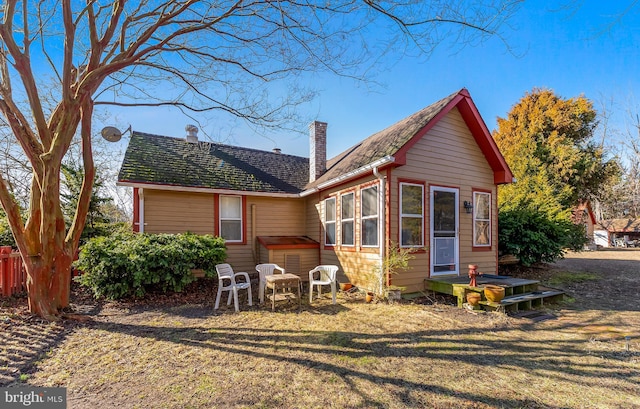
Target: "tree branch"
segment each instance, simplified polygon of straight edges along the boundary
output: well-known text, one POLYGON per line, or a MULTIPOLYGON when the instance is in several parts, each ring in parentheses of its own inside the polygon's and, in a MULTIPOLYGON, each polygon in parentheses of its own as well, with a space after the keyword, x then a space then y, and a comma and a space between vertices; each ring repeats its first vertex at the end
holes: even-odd
POLYGON ((82 151, 84 177, 73 221, 70 227, 65 241, 72 251, 77 249, 82 232, 84 229, 93 190, 95 175, 95 170, 91 138, 92 134, 92 125, 93 101, 88 100, 83 105, 81 109, 81 129, 82 151))

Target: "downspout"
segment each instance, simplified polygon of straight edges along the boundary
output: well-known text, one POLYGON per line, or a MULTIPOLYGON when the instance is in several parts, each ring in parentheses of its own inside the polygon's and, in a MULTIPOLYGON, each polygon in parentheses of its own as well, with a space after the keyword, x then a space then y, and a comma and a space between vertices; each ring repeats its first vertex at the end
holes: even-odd
POLYGON ((379 283, 378 283, 381 294, 384 288, 386 272, 384 269, 384 262, 386 254, 386 236, 385 232, 386 226, 386 205, 385 201, 386 195, 386 190, 385 177, 378 172, 378 165, 373 167, 373 174, 379 181, 380 188, 379 189, 379 217, 378 230, 380 259, 379 260, 379 270, 381 273, 379 277, 379 283))

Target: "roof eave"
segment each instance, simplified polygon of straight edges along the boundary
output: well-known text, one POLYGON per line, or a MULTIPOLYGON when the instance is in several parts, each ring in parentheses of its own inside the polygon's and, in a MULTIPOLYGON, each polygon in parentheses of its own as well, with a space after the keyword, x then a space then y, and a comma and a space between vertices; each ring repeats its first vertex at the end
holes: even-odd
POLYGON ((297 198, 300 197, 300 193, 289 193, 267 192, 245 191, 226 189, 221 189, 201 187, 194 187, 175 185, 151 183, 147 182, 133 181, 120 180, 115 184, 118 186, 122 186, 138 188, 160 190, 181 192, 204 193, 211 193, 233 195, 260 196, 265 197, 297 198))
POLYGON ((480 148, 494 173, 494 184, 505 184, 514 182, 514 177, 506 161, 499 150, 471 97, 467 89, 463 89, 453 98, 422 128, 404 145, 395 153, 396 163, 403 164, 406 162, 406 155, 413 145, 419 140, 455 107, 457 107, 467 126, 470 130, 476 142, 480 148))
POLYGON ((381 167, 389 165, 395 162, 395 157, 387 155, 369 164, 349 172, 343 174, 337 177, 321 183, 300 193, 300 197, 305 197, 317 192, 340 184, 345 182, 365 175, 371 172, 375 169, 380 169, 381 167))
POLYGON ((494 184, 506 184, 514 182, 514 176, 493 138, 467 90, 463 90, 461 93, 464 97, 456 104, 466 124, 470 130, 476 142, 483 153, 494 173, 494 184))

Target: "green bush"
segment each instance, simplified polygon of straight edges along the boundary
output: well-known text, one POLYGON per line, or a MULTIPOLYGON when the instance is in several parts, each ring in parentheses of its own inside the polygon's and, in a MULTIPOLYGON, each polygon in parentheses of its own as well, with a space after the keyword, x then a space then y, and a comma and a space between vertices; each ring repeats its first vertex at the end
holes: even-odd
POLYGON ((534 210, 524 209, 504 211, 499 212, 499 250, 501 254, 510 254, 518 257, 522 265, 529 266, 538 262, 553 262, 563 257, 565 249, 580 250, 586 244, 587 240, 583 226, 574 224, 567 220, 551 218, 548 214, 534 210))
POLYGON ((147 291, 180 291, 188 284, 194 280, 190 269, 203 269, 207 277, 215 277, 215 265, 226 260, 226 250, 223 238, 208 235, 202 236, 189 233, 175 235, 169 234, 138 234, 121 232, 107 237, 97 237, 90 240, 83 246, 79 254, 75 267, 84 272, 78 279, 81 285, 91 288, 96 297, 103 296, 109 299, 117 299, 132 296, 142 297, 147 291))
POLYGON ((0 246, 11 246, 16 249, 16 244, 7 219, 3 214, 0 218, 0 246))

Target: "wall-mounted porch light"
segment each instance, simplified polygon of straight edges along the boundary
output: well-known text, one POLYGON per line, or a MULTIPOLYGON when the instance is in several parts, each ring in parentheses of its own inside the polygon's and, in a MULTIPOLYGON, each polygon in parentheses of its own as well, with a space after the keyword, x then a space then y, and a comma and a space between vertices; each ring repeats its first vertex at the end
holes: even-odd
POLYGON ((465 211, 467 214, 471 214, 473 209, 473 205, 472 202, 466 201, 465 200, 463 204, 464 206, 465 211))

